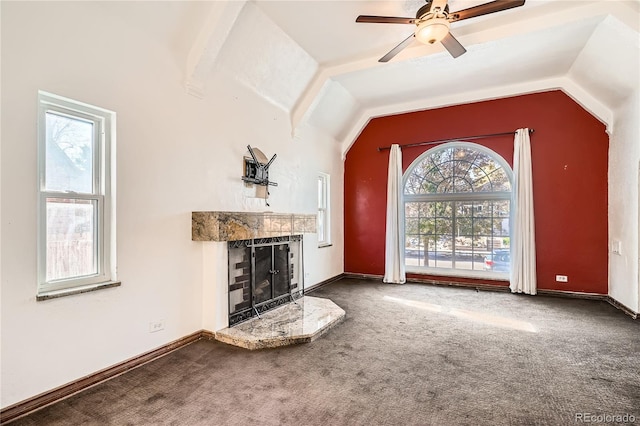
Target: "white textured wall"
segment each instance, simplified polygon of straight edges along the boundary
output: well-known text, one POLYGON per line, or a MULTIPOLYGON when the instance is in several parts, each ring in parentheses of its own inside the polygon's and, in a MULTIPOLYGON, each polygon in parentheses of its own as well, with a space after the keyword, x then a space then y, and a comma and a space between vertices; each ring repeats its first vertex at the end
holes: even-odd
POLYGON ((289 109, 293 107, 301 93, 317 71, 318 65, 312 57, 297 44, 253 3, 249 1, 243 9, 241 15, 231 31, 228 41, 222 49, 216 64, 220 68, 270 101, 284 109, 289 109))
POLYGON ((228 300, 228 254, 226 242, 202 242, 203 250, 202 254, 203 270, 202 317, 202 328, 206 330, 215 332, 228 326, 229 303, 228 300))
POLYGON ((609 292, 610 296, 636 312, 640 312, 639 258, 640 254, 639 204, 638 197, 639 192, 640 142, 640 93, 636 90, 616 112, 613 132, 610 141, 609 164, 609 242, 621 241, 622 251, 620 255, 609 252, 609 292))
MULTIPOLYGON (((202 101, 186 94, 181 84, 185 76, 181 58, 155 35, 142 31, 126 16, 125 4, 82 2, 2 2, 2 70, 1 245, 2 325, 1 406, 5 407, 150 350, 201 329, 213 314, 203 312, 204 243, 190 241, 191 210, 221 210, 314 213, 316 208, 316 173, 320 171, 332 174, 334 217, 334 247, 320 249, 305 244, 305 268, 309 272, 308 285, 343 272, 341 232, 342 219, 342 164, 336 143, 318 133, 306 132, 292 140, 287 113, 221 73, 207 83, 207 96, 202 101), (122 287, 36 303, 36 129, 37 93, 39 89, 116 111, 117 115, 117 236, 118 276, 122 287), (271 190, 270 209, 241 184, 242 158, 249 143, 269 154, 278 153, 271 176, 280 186, 271 190), (163 318, 167 329, 149 334, 148 323, 163 318)), ((145 8, 164 7, 162 3, 149 3, 145 8)))
POLYGON ((639 299, 640 291, 638 272, 639 242, 638 178, 640 155, 640 109, 639 105, 640 43, 637 31, 612 16, 608 16, 598 26, 574 62, 568 75, 573 83, 586 89, 589 95, 611 109, 613 113, 613 125, 607 126, 610 133, 608 189, 609 209, 609 295, 613 298, 636 312, 640 311, 639 299), (621 254, 613 253, 612 244, 619 241, 622 248, 621 254))

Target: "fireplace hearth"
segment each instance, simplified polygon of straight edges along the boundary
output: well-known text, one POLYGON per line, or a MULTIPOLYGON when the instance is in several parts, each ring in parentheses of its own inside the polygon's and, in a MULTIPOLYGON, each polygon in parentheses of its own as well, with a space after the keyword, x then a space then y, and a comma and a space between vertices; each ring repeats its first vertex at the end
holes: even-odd
POLYGON ((229 326, 233 326, 272 309, 295 300, 303 295, 303 287, 300 281, 302 265, 302 235, 291 235, 275 237, 232 241, 228 241, 229 301, 229 326))
POLYGON ((216 340, 232 345, 252 350, 278 347, 303 343, 310 343, 323 335, 344 320, 346 314, 344 310, 328 299, 304 296, 294 302, 261 314, 260 318, 255 317, 234 326, 220 330, 215 333, 216 340))

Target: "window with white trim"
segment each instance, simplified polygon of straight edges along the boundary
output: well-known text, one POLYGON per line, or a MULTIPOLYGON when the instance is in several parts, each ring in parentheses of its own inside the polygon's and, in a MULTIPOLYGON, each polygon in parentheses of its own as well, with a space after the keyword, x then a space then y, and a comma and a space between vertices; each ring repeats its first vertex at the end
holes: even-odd
POLYGON ((62 290, 96 287, 113 281, 111 246, 112 233, 111 170, 111 152, 115 114, 106 110, 43 92, 39 92, 38 135, 38 172, 39 176, 38 221, 38 296, 62 290))
POLYGON ((326 246, 331 244, 330 237, 330 175, 323 173, 319 173, 317 182, 318 188, 318 213, 317 222, 318 242, 319 246, 326 246))
POLYGON ((464 142, 452 142, 430 149, 415 160, 404 174, 405 238, 405 260, 407 271, 446 275, 507 277, 510 265, 510 222, 512 171, 503 158, 489 149, 480 145, 464 142))

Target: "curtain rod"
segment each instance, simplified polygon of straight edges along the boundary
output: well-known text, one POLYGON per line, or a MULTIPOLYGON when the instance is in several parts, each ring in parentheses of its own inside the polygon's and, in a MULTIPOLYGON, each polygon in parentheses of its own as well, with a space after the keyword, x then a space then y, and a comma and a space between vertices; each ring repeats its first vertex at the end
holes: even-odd
MULTIPOLYGON (((513 131, 511 132, 507 132, 491 134, 464 137, 449 139, 445 139, 433 141, 415 143, 411 144, 400 145, 400 147, 413 147, 418 146, 439 144, 444 143, 457 141, 470 140, 474 140, 501 136, 512 135, 517 132, 513 131)), ((377 150, 380 151, 386 150, 390 150, 391 146, 385 147, 378 147, 377 150)), ((529 129, 529 134, 534 133, 534 129, 529 129)))

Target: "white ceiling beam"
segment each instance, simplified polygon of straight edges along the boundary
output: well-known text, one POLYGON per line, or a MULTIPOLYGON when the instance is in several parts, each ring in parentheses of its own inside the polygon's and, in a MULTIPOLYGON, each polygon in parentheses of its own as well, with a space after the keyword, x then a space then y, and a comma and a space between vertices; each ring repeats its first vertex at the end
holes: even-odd
MULTIPOLYGON (((485 22, 470 23, 456 31, 457 38, 467 45, 480 44, 506 37, 537 31, 593 17, 612 15, 636 31, 640 30, 638 1, 605 1, 595 2, 573 2, 569 1, 559 2, 531 2, 531 7, 512 10, 509 15, 496 16, 492 21, 492 26, 487 26, 485 22)), ((377 62, 378 56, 345 63, 321 66, 319 71, 305 90, 292 111, 291 117, 293 131, 309 117, 323 92, 323 88, 328 80, 347 73, 385 65, 377 62)), ((435 53, 444 49, 439 46, 426 46, 417 44, 402 51, 398 57, 404 60, 425 55, 426 48, 435 53)), ((594 114, 606 123, 608 120, 607 113, 594 114)), ((356 122, 355 127, 357 136, 361 130, 356 122)), ((343 134, 353 134, 352 130, 343 134)), ((389 110, 389 115, 395 111, 389 110)), ((601 108, 596 106, 596 111, 601 108)))
POLYGON ((318 102, 326 83, 334 76, 345 74, 352 71, 356 71, 370 67, 371 57, 366 59, 344 63, 329 67, 325 66, 321 66, 316 74, 304 91, 301 97, 292 110, 291 115, 292 129, 296 129, 298 125, 308 118, 308 114, 313 110, 313 106, 318 102))
POLYGON ((185 88, 188 93, 202 99, 205 93, 205 82, 209 73, 213 67, 221 50, 226 42, 230 33, 245 5, 247 0, 218 1, 212 2, 212 7, 188 55, 186 67, 185 88))

